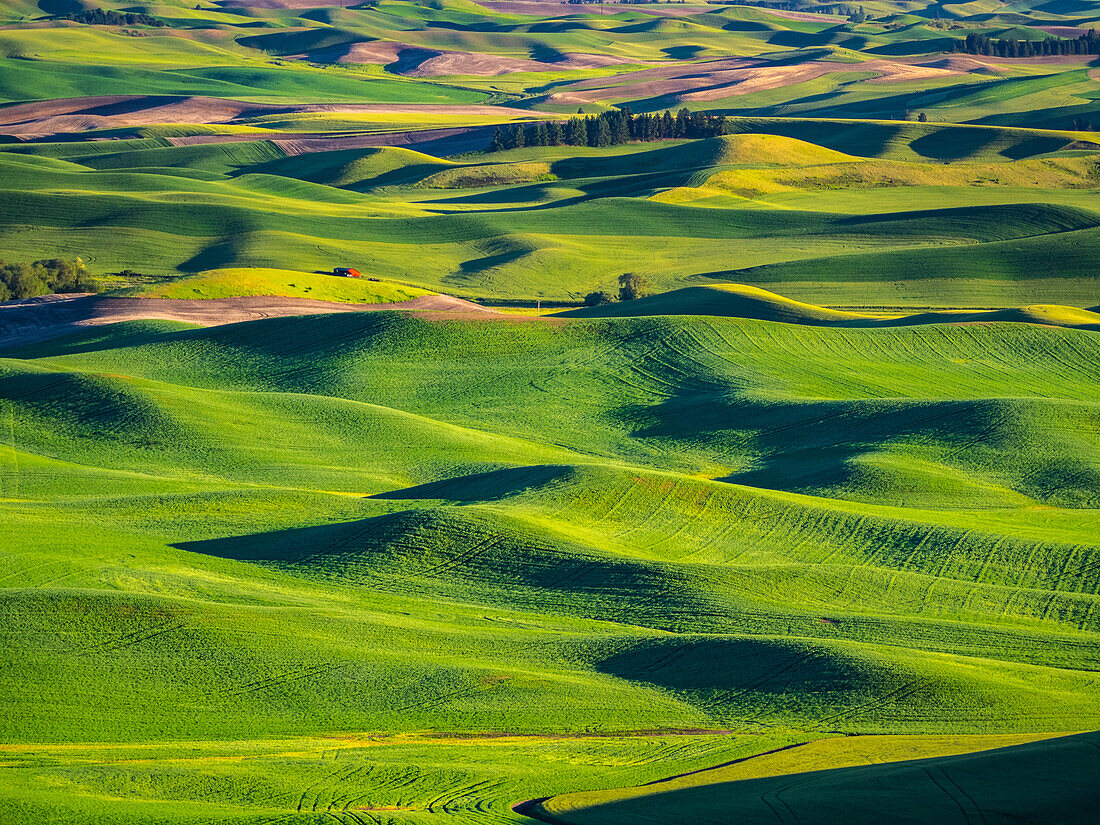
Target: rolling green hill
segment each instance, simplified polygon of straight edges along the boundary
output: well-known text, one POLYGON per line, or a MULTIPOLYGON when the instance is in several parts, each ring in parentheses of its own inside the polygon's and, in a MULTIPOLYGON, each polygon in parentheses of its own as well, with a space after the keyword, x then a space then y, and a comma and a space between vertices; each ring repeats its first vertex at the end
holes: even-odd
MULTIPOLYGON (((216 768, 227 739, 271 740, 346 731, 571 734, 679 729, 744 731, 743 755, 837 731, 930 734, 1061 731, 1096 726, 1097 611, 1098 343, 1094 332, 1017 323, 853 329, 698 316, 580 320, 439 320, 384 313, 284 318, 198 330, 164 322, 127 322, 4 353, 0 389, 8 430, 0 466, 4 519, 19 553, 5 556, 3 703, 22 709, 3 723, 30 784, 6 785, 13 810, 134 821, 293 815, 300 791, 226 792, 216 768), (83 741, 153 749, 178 767, 127 768, 83 741), (62 761, 45 765, 31 743, 73 742, 62 761)), ((652 779, 737 758, 713 751, 655 757, 641 773, 616 773, 598 756, 586 776, 546 769, 529 742, 510 760, 523 779, 512 800, 652 779)), ((345 810, 356 797, 414 823, 426 801, 377 792, 382 753, 367 749, 316 810, 345 810)), ((446 760, 481 761, 472 743, 464 751, 425 751, 420 789, 457 787, 440 779, 446 760)), ((491 775, 453 815, 499 798, 491 775)), ((266 787, 302 769, 272 754, 266 787)), ((661 734, 634 734, 622 747, 652 748, 661 734)))
POLYGON ((214 270, 168 282, 126 289, 123 294, 136 297, 190 299, 216 299, 243 296, 286 296, 344 303, 383 304, 410 300, 418 296, 434 294, 411 286, 372 279, 354 279, 333 277, 331 273, 254 269, 214 270))
POLYGON ((946 179, 933 164, 900 164, 887 168, 807 142, 766 135, 736 135, 716 139, 593 149, 542 147, 444 160, 399 147, 334 150, 290 156, 272 141, 241 141, 204 145, 148 145, 150 140, 29 143, 0 152, 8 210, 0 216, 0 239, 11 258, 37 259, 46 248, 81 256, 98 275, 126 269, 159 274, 186 274, 229 267, 326 271, 346 260, 358 261, 379 277, 472 299, 578 301, 590 291, 609 287, 623 271, 642 272, 659 290, 734 280, 807 302, 851 306, 1008 306, 1029 303, 1088 305, 1095 303, 1091 265, 1098 222, 1093 173, 1096 158, 1039 159, 1002 173, 997 163, 958 164, 946 179), (1038 258, 1058 264, 1036 269, 1038 258))
POLYGON ((1062 825, 1095 819, 1100 690, 1100 183, 1099 2, 938 3, 586 4, 445 0, 313 4, 299 0, 11 0, 0 5, 0 265, 4 294, 33 296, 0 312, 0 825, 60 822, 82 825, 534 825, 947 822, 1062 825), (29 263, 79 259, 104 295, 45 297, 29 263), (584 307, 628 272, 649 283, 649 298, 584 307), (327 275, 343 265, 363 271, 361 281, 327 275))
POLYGON ((1003 310, 927 312, 909 315, 871 315, 838 310, 792 300, 755 287, 736 284, 725 284, 703 287, 691 287, 620 303, 612 303, 557 313, 564 317, 594 318, 675 315, 702 315, 745 318, 799 324, 852 327, 889 327, 947 323, 976 323, 1002 321, 1043 324, 1100 331, 1100 313, 1087 309, 1047 305, 1037 305, 1003 310))

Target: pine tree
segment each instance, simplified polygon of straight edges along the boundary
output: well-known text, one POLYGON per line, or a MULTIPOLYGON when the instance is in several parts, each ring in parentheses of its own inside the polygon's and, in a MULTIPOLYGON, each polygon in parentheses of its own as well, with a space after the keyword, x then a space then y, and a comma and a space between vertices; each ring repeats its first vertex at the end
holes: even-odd
POLYGON ((613 136, 608 124, 608 119, 601 117, 597 119, 595 142, 594 145, 598 147, 605 147, 611 145, 613 136))
POLYGON ((689 112, 686 107, 679 109, 676 118, 672 137, 679 138, 684 138, 688 137, 689 129, 689 112))
POLYGON ((566 137, 561 123, 557 121, 552 121, 548 127, 548 145, 555 146, 559 146, 566 142, 566 137))
POLYGON ((623 140, 619 142, 628 142, 633 139, 636 139, 635 126, 635 117, 628 105, 621 108, 623 140))
POLYGON ((570 145, 582 146, 588 143, 585 121, 581 118, 572 118, 569 122, 567 132, 567 143, 570 145))
POLYGON ((596 147, 597 143, 598 123, 600 119, 593 116, 585 117, 585 128, 586 132, 585 145, 592 147, 596 147))
POLYGON ((628 118, 629 116, 628 112, 619 112, 612 115, 613 120, 610 125, 611 144, 623 144, 629 142, 630 138, 630 134, 628 118))

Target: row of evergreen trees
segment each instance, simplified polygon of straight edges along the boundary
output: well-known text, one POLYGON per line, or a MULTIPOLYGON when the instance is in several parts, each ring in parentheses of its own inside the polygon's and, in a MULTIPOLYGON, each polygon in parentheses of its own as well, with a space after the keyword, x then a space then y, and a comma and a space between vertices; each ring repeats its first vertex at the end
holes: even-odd
POLYGON ((109 25, 124 26, 141 25, 153 27, 162 27, 166 25, 162 20, 141 12, 131 12, 121 13, 111 10, 106 10, 95 8, 66 15, 62 18, 89 25, 109 25))
POLYGON ((702 112, 690 112, 683 107, 674 117, 671 112, 635 115, 627 108, 584 117, 574 117, 564 122, 557 121, 497 127, 489 151, 496 151, 533 146, 571 145, 597 147, 616 145, 634 141, 643 142, 688 138, 701 138, 721 135, 726 132, 726 116, 717 116, 702 112))
POLYGON ((952 51, 963 53, 1014 58, 1062 55, 1093 55, 1100 54, 1100 38, 1095 29, 1090 29, 1086 34, 1074 39, 1046 38, 1042 40, 1019 40, 1014 38, 1002 39, 991 38, 987 35, 974 33, 968 34, 965 39, 953 41, 952 51))

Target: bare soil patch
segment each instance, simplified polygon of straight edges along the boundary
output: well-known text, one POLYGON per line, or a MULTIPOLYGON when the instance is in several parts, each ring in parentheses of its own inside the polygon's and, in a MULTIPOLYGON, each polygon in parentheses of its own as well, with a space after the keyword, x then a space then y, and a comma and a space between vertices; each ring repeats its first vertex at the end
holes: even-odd
MULTIPOLYGON (((269 114, 275 115, 319 113, 363 113, 396 114, 439 113, 478 116, 530 116, 528 111, 509 107, 478 105, 450 106, 442 104, 301 104, 275 105, 196 96, 108 96, 62 99, 21 104, 0 109, 0 133, 26 139, 93 130, 162 124, 238 124, 247 119, 269 114)), ((249 139, 248 136, 234 135, 232 139, 249 139)))
MULTIPOLYGON (((874 60, 861 63, 848 63, 820 61, 797 64, 774 64, 754 58, 728 58, 697 63, 657 67, 629 74, 629 86, 612 85, 604 78, 582 81, 569 86, 569 92, 590 101, 637 97, 673 96, 679 101, 709 101, 792 85, 833 73, 846 72, 872 72, 878 75, 872 82, 900 82, 958 75, 959 70, 896 60, 874 60)), ((621 78, 613 81, 621 85, 621 78)))
POLYGON ((534 0, 488 0, 479 4, 488 8, 502 12, 552 18, 594 14, 611 15, 629 11, 653 16, 668 17, 690 16, 705 11, 713 11, 714 7, 703 4, 695 5, 649 5, 641 6, 630 4, 609 3, 589 4, 578 6, 554 2, 534 0))
POLYGON ((316 152, 389 146, 414 148, 423 153, 441 157, 486 149, 490 145, 495 126, 446 128, 442 129, 412 130, 353 135, 326 134, 322 135, 306 135, 295 133, 282 133, 250 135, 202 135, 167 139, 175 146, 237 142, 244 140, 269 140, 289 155, 298 155, 316 152))
POLYGON ((395 310, 437 313, 463 313, 477 316, 501 314, 495 310, 447 295, 421 296, 405 302, 381 304, 346 304, 308 299, 275 297, 244 297, 207 300, 178 299, 123 298, 83 294, 79 295, 52 295, 0 304, 0 348, 32 343, 70 333, 86 327, 97 326, 132 320, 162 320, 186 322, 208 327, 266 318, 317 314, 395 310))
POLYGON ((612 56, 580 53, 563 55, 562 60, 546 61, 472 52, 432 49, 414 45, 387 41, 362 42, 311 53, 310 59, 322 62, 337 62, 385 65, 394 73, 414 77, 436 77, 449 75, 496 76, 509 73, 577 70, 629 63, 634 61, 612 56))
POLYGON ((774 16, 793 20, 815 22, 837 23, 847 19, 836 15, 829 15, 821 13, 788 11, 776 9, 764 8, 758 8, 759 11, 774 16))
POLYGON ((1073 39, 1087 35, 1088 29, 1081 27, 1048 25, 1046 26, 1037 26, 1033 27, 1050 34, 1059 37, 1073 39))

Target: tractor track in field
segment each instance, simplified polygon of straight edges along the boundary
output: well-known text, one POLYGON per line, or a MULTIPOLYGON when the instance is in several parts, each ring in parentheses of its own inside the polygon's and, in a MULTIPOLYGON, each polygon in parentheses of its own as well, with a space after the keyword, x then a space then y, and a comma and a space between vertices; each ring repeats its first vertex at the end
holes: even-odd
POLYGON ((443 157, 484 150, 490 145, 495 126, 474 126, 438 129, 410 130, 347 135, 336 133, 313 134, 296 132, 210 135, 197 135, 167 139, 173 146, 185 146, 205 144, 236 143, 261 140, 271 142, 290 156, 340 150, 391 147, 409 148, 438 157, 443 157))
MULTIPOLYGON (((817 740, 808 740, 788 744, 759 753, 749 755, 713 765, 672 775, 640 784, 636 787, 649 787, 656 786, 691 776, 697 775, 743 763, 759 758, 771 756, 782 752, 799 748, 817 740)), ((511 809, 514 813, 554 825, 561 825, 561 821, 539 810, 540 803, 547 801, 551 797, 543 797, 519 801, 512 804, 511 809)), ((777 813, 780 822, 784 821, 777 813)))

